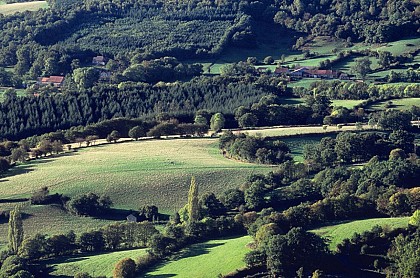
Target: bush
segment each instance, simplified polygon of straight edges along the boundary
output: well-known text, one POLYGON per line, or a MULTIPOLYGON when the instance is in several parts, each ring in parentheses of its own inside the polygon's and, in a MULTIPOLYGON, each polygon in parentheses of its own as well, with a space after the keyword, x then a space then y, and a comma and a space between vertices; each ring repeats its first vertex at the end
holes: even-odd
POLYGON ((131 278, 135 277, 136 265, 134 261, 130 258, 124 258, 117 263, 113 271, 113 277, 116 278, 131 278))

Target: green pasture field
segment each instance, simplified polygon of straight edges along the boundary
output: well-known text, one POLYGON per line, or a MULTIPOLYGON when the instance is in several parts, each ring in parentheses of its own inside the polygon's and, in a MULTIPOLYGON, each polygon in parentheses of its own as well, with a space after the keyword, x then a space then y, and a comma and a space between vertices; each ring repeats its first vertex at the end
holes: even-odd
POLYGON ((310 231, 328 240, 330 250, 334 251, 337 245, 343 241, 344 239, 348 239, 352 237, 354 233, 360 233, 371 230, 374 226, 379 225, 386 229, 393 229, 407 227, 408 225, 409 217, 402 217, 398 218, 379 218, 360 220, 348 222, 343 223, 335 225, 327 226, 312 230, 310 231))
MULTIPOLYGON (((73 153, 69 153, 56 157, 49 157, 32 161, 12 168, 9 174, 1 179, 0 195, 3 199, 12 198, 28 197, 43 186, 47 186, 51 193, 60 193, 71 197, 84 193, 92 192, 110 196, 122 219, 129 214, 128 210, 133 209, 137 210, 145 205, 156 205, 161 213, 172 214, 186 204, 191 176, 195 176, 201 194, 209 191, 219 194, 227 189, 237 187, 245 181, 248 176, 254 173, 268 173, 273 167, 235 161, 224 158, 217 147, 217 139, 180 139, 150 140, 93 146, 73 153)), ((105 225, 107 221, 69 215, 58 209, 53 209, 49 206, 33 207, 22 209, 33 216, 23 220, 28 235, 38 232, 47 233, 56 233, 65 232, 71 229, 76 230, 105 225), (60 223, 52 228, 50 223, 60 223)), ((7 223, 2 223, 0 229, 3 233, 0 241, 6 241, 7 229, 7 223)), ((0 210, 10 209, 14 204, 0 204, 0 210)))
MULTIPOLYGON (((94 229, 98 229, 101 227, 113 222, 112 220, 105 220, 88 217, 80 217, 72 215, 57 207, 49 206, 26 206, 21 210, 24 214, 23 218, 24 220, 24 232, 25 236, 32 236, 38 233, 51 235, 65 233, 73 229, 77 235, 94 229)), ((7 238, 8 224, 4 222, 0 224, 0 246, 7 246, 7 238)), ((16 205, 11 203, 7 203, 0 206, 1 210, 10 210, 16 205)))
POLYGON ((368 108, 370 109, 379 110, 383 110, 388 109, 384 106, 390 101, 392 102, 392 106, 390 108, 402 110, 408 110, 413 106, 420 106, 420 98, 403 98, 399 99, 395 99, 384 101, 378 102, 369 106, 368 108))
POLYGON ((364 101, 362 100, 332 100, 332 105, 336 107, 341 106, 349 109, 353 109, 354 107, 364 101))
POLYGON ((0 14, 7 15, 13 14, 17 12, 28 11, 36 11, 42 8, 48 8, 48 4, 47 1, 34 1, 30 2, 25 2, 19 3, 5 4, 4 2, 0 3, 0 14))
POLYGON ((291 152, 295 161, 299 162, 303 162, 304 160, 303 154, 305 145, 310 144, 315 144, 320 142, 322 138, 327 137, 332 137, 336 138, 334 134, 326 134, 324 135, 311 135, 300 137, 290 137, 282 138, 281 140, 285 142, 291 150, 291 152))
POLYGON ((376 50, 381 51, 388 51, 392 53, 394 55, 399 55, 413 51, 419 48, 420 44, 420 38, 413 38, 409 39, 404 39, 393 42, 390 42, 382 46, 377 47, 376 50))
POLYGON ((139 257, 145 254, 147 249, 136 249, 134 250, 119 251, 115 252, 84 256, 78 256, 64 257, 51 262, 49 265, 53 270, 49 273, 50 277, 72 277, 76 274, 80 272, 86 272, 94 277, 101 276, 112 277, 112 272, 116 263, 120 260, 124 258, 131 258, 135 260, 139 257))
POLYGON ((155 277, 171 277, 175 276, 182 277, 196 277, 205 278, 216 277, 220 274, 224 275, 237 269, 245 267, 243 259, 246 253, 247 253, 251 250, 245 246, 253 240, 250 236, 243 236, 243 237, 227 239, 211 240, 204 243, 195 244, 187 248, 182 252, 177 260, 166 262, 158 266, 144 276, 148 278, 155 277))

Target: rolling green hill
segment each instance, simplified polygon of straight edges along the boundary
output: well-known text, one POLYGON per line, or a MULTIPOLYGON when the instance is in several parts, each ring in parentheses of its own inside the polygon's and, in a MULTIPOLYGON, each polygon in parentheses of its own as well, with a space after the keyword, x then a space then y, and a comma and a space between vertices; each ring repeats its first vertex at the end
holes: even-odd
MULTIPOLYGON (((60 193, 71 197, 80 194, 90 192, 109 195, 114 203, 114 207, 120 209, 120 220, 130 213, 123 209, 138 209, 145 205, 155 205, 159 207, 160 212, 171 214, 179 209, 186 203, 191 176, 195 175, 200 194, 211 191, 217 194, 222 192, 229 188, 237 187, 245 181, 246 177, 253 173, 267 173, 272 167, 235 161, 224 158, 218 149, 215 139, 169 139, 167 140, 153 140, 102 145, 92 147, 58 157, 47 158, 34 161, 13 168, 8 176, 1 179, 0 195, 4 198, 21 197, 28 197, 35 191, 44 186, 48 187, 51 193, 60 193)), ((27 216, 24 220, 25 234, 30 235, 37 232, 53 234, 67 231, 71 229, 80 232, 99 227, 115 219, 105 220, 73 216, 68 214, 59 208, 47 206, 28 206, 23 209, 27 216), (52 228, 50 223, 60 223, 52 228)), ((5 242, 7 233, 7 223, 0 224, 1 242, 5 242)), ((0 209, 6 210, 12 208, 15 204, 9 203, 2 203, 0 209)))

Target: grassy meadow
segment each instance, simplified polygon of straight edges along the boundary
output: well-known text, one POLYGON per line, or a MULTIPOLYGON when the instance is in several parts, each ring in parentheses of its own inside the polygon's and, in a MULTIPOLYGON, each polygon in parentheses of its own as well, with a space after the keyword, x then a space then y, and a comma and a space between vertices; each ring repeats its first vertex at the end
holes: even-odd
POLYGON ((243 260, 244 256, 251 250, 245 246, 253 240, 250 236, 245 236, 237 238, 212 240, 203 243, 195 244, 182 251, 182 252, 176 260, 172 260, 159 265, 154 269, 143 276, 148 278, 155 277, 171 277, 175 276, 182 277, 198 277, 203 278, 218 277, 219 274, 226 274, 246 266, 243 260))
POLYGON ((130 258, 135 259, 145 254, 147 249, 133 249, 135 250, 130 250, 107 253, 85 256, 77 256, 63 257, 59 259, 53 261, 49 264, 52 271, 49 273, 51 277, 72 277, 76 274, 80 272, 85 272, 95 277, 100 276, 112 277, 112 272, 116 263, 120 260, 124 258, 130 258))
POLYGON ((344 239, 348 239, 352 237, 354 233, 360 233, 371 230, 374 226, 378 225, 386 229, 392 229, 404 227, 408 226, 409 217, 402 217, 398 218, 379 218, 360 220, 348 222, 343 223, 335 225, 327 226, 312 230, 310 231, 326 239, 329 243, 329 248, 334 251, 337 245, 343 241, 344 239))
POLYGON ((7 15, 13 14, 17 12, 30 11, 36 11, 42 8, 48 8, 48 4, 47 1, 30 1, 32 2, 27 2, 17 3, 7 4, 3 2, 0 2, 0 14, 7 15))
MULTIPOLYGON (((12 168, 9 176, 3 177, 0 181, 3 185, 0 189, 0 195, 3 199, 23 197, 28 197, 35 191, 44 186, 48 187, 51 193, 60 193, 71 197, 80 194, 90 192, 109 195, 113 201, 116 209, 115 214, 120 217, 113 216, 108 220, 102 220, 85 217, 78 217, 70 215, 60 209, 49 206, 27 206, 22 211, 28 215, 24 219, 24 226, 27 236, 38 232, 52 234, 64 232, 72 229, 77 232, 81 232, 104 225, 112 220, 124 219, 129 213, 129 209, 138 209, 145 205, 157 205, 161 213, 171 214, 179 209, 186 203, 191 176, 195 175, 200 194, 211 191, 217 194, 222 192, 229 188, 237 187, 245 181, 246 177, 253 173, 267 173, 272 167, 240 162, 227 159, 221 155, 217 145, 217 139, 202 139, 183 139, 149 140, 95 146, 59 156, 35 160, 12 168)), ((2 223, 0 227, 0 243, 6 241, 7 229, 7 223, 2 223)), ((6 210, 11 208, 16 204, 4 203, 0 205, 0 210, 6 210)))

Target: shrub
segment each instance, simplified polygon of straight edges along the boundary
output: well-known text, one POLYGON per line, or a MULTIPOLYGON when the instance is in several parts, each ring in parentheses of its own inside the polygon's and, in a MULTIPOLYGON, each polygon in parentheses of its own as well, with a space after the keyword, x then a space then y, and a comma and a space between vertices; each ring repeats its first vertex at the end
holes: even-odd
POLYGON ((130 258, 124 258, 119 261, 116 265, 113 271, 113 277, 116 278, 131 278, 135 277, 136 265, 134 261, 130 258))

